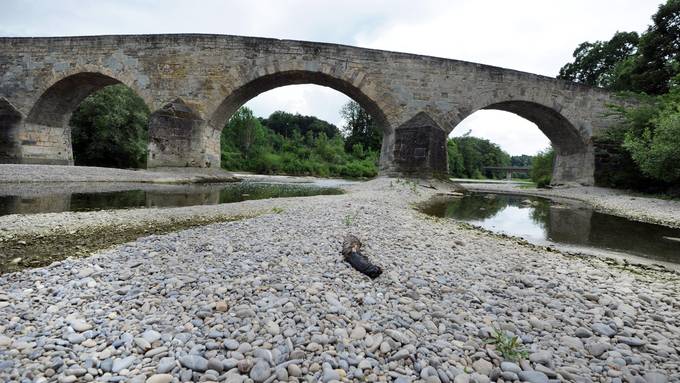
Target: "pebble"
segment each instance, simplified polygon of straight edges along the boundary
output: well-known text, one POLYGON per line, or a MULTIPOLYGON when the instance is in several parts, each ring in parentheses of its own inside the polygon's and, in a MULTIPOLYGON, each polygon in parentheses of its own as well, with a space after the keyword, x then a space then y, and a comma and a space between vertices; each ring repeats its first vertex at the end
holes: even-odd
POLYGON ((522 371, 517 374, 520 379, 527 382, 532 383, 549 383, 549 379, 547 375, 542 372, 536 371, 522 371))
POLYGON ((517 373, 521 372, 523 370, 516 364, 511 362, 503 361, 500 365, 501 370, 510 372, 517 373))
POLYGON ((616 333, 617 332, 608 325, 601 323, 596 323, 591 326, 592 331, 596 334, 608 337, 613 337, 616 333))
POLYGON ((70 322, 70 325, 73 329, 74 330, 78 332, 82 332, 87 331, 92 329, 92 325, 84 321, 84 320, 77 319, 70 322))
POLYGON ((208 360, 198 355, 192 355, 187 355, 179 358, 179 361, 182 366, 197 372, 205 372, 208 368, 208 360))
POLYGON ((264 362, 265 361, 260 361, 254 365, 250 371, 249 377, 256 382, 263 382, 268 379, 271 375, 271 369, 268 363, 264 362))
POLYGON ((159 361, 158 366, 156 371, 160 374, 162 374, 169 373, 176 365, 176 360, 172 357, 164 357, 159 361))
POLYGON ((350 334, 350 338, 352 339, 359 340, 363 339, 366 335, 366 331, 364 327, 360 326, 356 326, 352 331, 350 334))
POLYGON ((168 374, 155 374, 151 376, 146 380, 146 383, 168 383, 172 382, 173 378, 173 376, 168 374))
POLYGON ((488 361, 483 359, 479 359, 472 364, 473 369, 479 373, 488 376, 493 368, 493 364, 488 361))
POLYGON ((112 363, 111 371, 115 373, 118 373, 125 369, 127 369, 132 365, 136 358, 133 356, 127 356, 129 357, 121 358, 117 358, 113 360, 113 365, 112 363))

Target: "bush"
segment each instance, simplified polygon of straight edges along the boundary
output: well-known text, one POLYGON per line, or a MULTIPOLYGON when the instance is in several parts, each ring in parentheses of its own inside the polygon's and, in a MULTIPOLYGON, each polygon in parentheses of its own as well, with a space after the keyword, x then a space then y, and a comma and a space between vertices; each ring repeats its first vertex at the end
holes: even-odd
MULTIPOLYGON (((659 98, 657 105, 657 112, 645 121, 639 122, 629 120, 629 127, 624 136, 623 147, 628 150, 635 162, 644 174, 659 181, 672 183, 680 180, 680 91, 659 98)), ((639 113, 630 113, 636 115, 639 113)))
POLYGON ((544 185, 548 185, 551 183, 554 159, 555 154, 553 148, 549 148, 539 153, 532 159, 531 180, 538 185, 540 183, 544 185))
POLYGON ((144 101, 130 89, 123 85, 112 85, 104 88, 87 97, 73 113, 69 124, 72 128, 72 142, 75 165, 100 166, 122 168, 142 168, 146 167, 148 135, 147 127, 148 123, 149 111, 144 101))
POLYGON ((538 188, 545 188, 549 186, 551 182, 551 177, 549 176, 542 176, 535 181, 538 188))

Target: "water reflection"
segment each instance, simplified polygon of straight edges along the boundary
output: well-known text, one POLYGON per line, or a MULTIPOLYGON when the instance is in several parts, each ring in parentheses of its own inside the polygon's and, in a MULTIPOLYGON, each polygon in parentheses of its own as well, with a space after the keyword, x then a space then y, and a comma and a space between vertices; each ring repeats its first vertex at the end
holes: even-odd
POLYGON ((292 184, 280 183, 242 182, 238 183, 189 185, 127 185, 128 190, 121 190, 121 185, 116 185, 112 191, 102 191, 100 185, 88 186, 94 190, 87 190, 87 185, 64 186, 64 189, 77 192, 66 193, 54 186, 49 190, 27 188, 10 195, 0 195, 0 215, 19 214, 51 213, 69 211, 82 211, 150 207, 176 207, 200 205, 210 205, 256 199, 342 194, 343 190, 333 187, 322 187, 301 183, 292 184))
POLYGON ((492 231, 521 237, 533 243, 542 244, 557 243, 622 252, 656 260, 676 263, 680 263, 680 242, 673 238, 680 238, 680 230, 658 225, 638 222, 607 214, 597 212, 583 205, 572 203, 556 203, 544 198, 496 194, 472 194, 465 197, 435 202, 421 209, 426 213, 437 216, 459 219, 492 231))

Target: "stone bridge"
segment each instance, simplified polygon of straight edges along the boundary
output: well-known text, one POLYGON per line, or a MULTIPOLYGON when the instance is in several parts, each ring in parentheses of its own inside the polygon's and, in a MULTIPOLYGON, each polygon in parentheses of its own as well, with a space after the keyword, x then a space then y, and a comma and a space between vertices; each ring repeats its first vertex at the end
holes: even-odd
POLYGON ((447 171, 446 137, 464 118, 481 109, 496 109, 515 113, 535 123, 552 142, 557 152, 554 181, 592 184, 594 167, 592 136, 615 122, 605 116, 606 104, 613 102, 612 96, 605 91, 547 77, 463 61, 330 44, 235 36, 179 34, 38 38, 0 38, 0 162, 13 163, 73 164, 69 120, 71 114, 85 97, 105 86, 121 83, 135 91, 153 111, 149 124, 148 167, 171 166, 220 167, 220 131, 231 115, 242 105, 262 92, 292 84, 314 84, 330 87, 351 97, 373 116, 383 130, 380 174, 435 174, 447 171))

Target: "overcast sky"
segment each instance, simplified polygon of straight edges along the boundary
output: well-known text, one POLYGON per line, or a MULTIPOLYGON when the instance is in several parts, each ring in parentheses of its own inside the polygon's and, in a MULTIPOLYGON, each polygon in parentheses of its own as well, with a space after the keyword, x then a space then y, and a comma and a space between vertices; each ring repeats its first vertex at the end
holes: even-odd
MULTIPOLYGON (((411 0, 276 1, 160 0, 1 0, 0 36, 45 36, 158 33, 215 33, 329 42, 436 56, 477 62, 555 77, 580 42, 609 39, 616 31, 644 31, 662 0, 445 0, 441 1, 411 0)), ((453 135, 461 135, 471 129, 473 135, 491 139, 511 154, 533 154, 550 143, 533 124, 512 114, 498 111, 480 111, 467 118, 453 131, 453 135)), ((348 98, 332 89, 311 85, 300 85, 279 88, 256 97, 247 104, 260 116, 266 116, 277 109, 318 116, 336 124, 343 124, 338 111, 348 98)))

